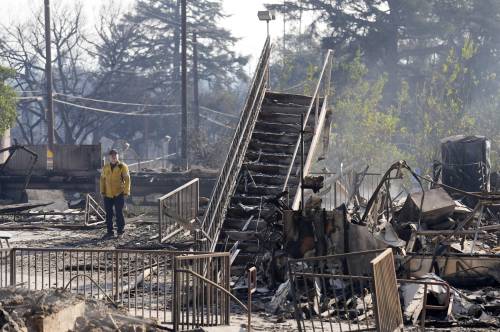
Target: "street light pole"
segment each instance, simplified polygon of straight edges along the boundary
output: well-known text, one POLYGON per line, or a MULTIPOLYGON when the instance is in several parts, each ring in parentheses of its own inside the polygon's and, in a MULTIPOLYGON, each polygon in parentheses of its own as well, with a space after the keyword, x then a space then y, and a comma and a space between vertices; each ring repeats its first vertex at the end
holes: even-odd
MULTIPOLYGON (((270 32, 269 25, 271 20, 275 20, 275 15, 274 11, 258 11, 258 17, 260 21, 266 21, 267 33, 267 37, 269 40, 270 36, 270 32)), ((267 74, 267 86, 270 90, 270 67, 268 63, 267 74)))

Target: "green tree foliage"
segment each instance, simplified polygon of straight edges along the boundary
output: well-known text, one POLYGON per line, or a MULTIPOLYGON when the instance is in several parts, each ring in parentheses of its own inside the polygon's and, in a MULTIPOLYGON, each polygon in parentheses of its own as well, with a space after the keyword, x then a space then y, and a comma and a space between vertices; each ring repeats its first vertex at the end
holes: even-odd
POLYGON ((15 121, 16 117, 16 95, 14 91, 10 86, 6 84, 6 80, 14 76, 15 72, 13 70, 0 66, 0 136, 9 128, 11 128, 15 121))
MULTIPOLYGON (((139 0, 133 11, 125 16, 121 24, 127 26, 134 25, 133 41, 127 50, 137 69, 149 70, 153 68, 162 68, 172 76, 174 83, 180 79, 180 0, 139 0)), ((243 67, 248 61, 247 57, 237 55, 233 49, 237 40, 229 30, 220 26, 220 22, 224 17, 221 0, 205 0, 203 1, 187 1, 188 57, 191 64, 192 56, 192 41, 193 33, 197 32, 199 58, 200 78, 213 86, 229 86, 237 80, 247 78, 243 67)))
POLYGON ((445 59, 450 49, 463 44, 466 38, 478 45, 478 55, 471 64, 479 75, 498 71, 500 36, 500 2, 493 0, 420 0, 303 0, 301 1, 288 3, 286 7, 278 6, 278 10, 284 10, 292 16, 301 11, 313 12, 315 20, 311 26, 312 35, 319 35, 324 48, 333 48, 338 57, 353 58, 357 50, 361 50, 365 62, 369 64, 370 70, 388 74, 389 83, 397 85, 400 78, 417 81, 422 78, 421 73, 428 65, 445 59))
MULTIPOLYGON (((289 21, 298 19, 305 11, 314 17, 307 31, 311 39, 316 39, 316 52, 307 52, 317 59, 323 49, 332 48, 339 64, 332 75, 335 92, 333 118, 334 162, 353 163, 360 160, 367 163, 378 163, 376 167, 383 168, 394 160, 404 157, 426 172, 435 158, 439 159, 439 143, 442 138, 458 134, 485 135, 492 139, 494 156, 498 155, 500 141, 498 137, 500 89, 499 71, 500 55, 500 2, 492 0, 369 0, 304 0, 271 6, 281 13, 285 12, 289 21)), ((287 45, 294 46, 291 42, 295 36, 287 36, 287 45)), ((305 58, 300 63, 314 63, 312 58, 305 58)))
POLYGON ((416 110, 415 124, 408 141, 413 140, 419 148, 416 150, 419 164, 429 163, 433 160, 439 160, 439 143, 442 138, 459 134, 472 134, 479 128, 475 127, 475 119, 468 114, 471 92, 474 86, 474 74, 467 64, 474 56, 476 52, 473 41, 466 41, 462 49, 458 51, 451 49, 445 61, 429 75, 426 81, 416 92, 414 103, 410 109, 416 110))
POLYGON ((346 78, 344 87, 333 95, 333 101, 334 118, 332 130, 332 151, 337 151, 332 156, 330 162, 338 168, 341 163, 345 165, 361 167, 365 165, 377 165, 383 167, 395 159, 407 159, 411 156, 406 155, 403 150, 398 147, 397 141, 405 134, 405 129, 400 120, 400 113, 402 105, 406 101, 407 86, 403 85, 399 94, 400 103, 390 107, 385 107, 382 103, 383 94, 387 81, 387 76, 383 75, 374 80, 367 79, 368 69, 361 61, 359 51, 352 62, 338 64, 338 72, 343 74, 346 78))

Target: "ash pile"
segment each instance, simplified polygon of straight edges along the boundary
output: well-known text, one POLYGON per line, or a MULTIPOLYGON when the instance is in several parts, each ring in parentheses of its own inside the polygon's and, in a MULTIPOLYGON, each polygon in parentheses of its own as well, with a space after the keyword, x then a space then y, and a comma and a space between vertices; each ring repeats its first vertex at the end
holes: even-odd
POLYGON ((500 329, 500 194, 497 190, 495 173, 491 171, 489 161, 489 142, 483 137, 475 136, 469 137, 459 136, 442 140, 442 161, 435 163, 433 176, 424 176, 415 171, 404 161, 394 163, 366 195, 366 182, 367 168, 351 177, 352 181, 342 184, 337 177, 333 181, 327 177, 307 177, 303 184, 316 183, 306 189, 304 203, 299 211, 281 208, 283 242, 263 254, 264 259, 258 262, 260 287, 256 291, 254 307, 284 318, 295 319, 300 330, 341 330, 382 329, 383 323, 392 322, 401 327, 415 326, 454 329, 471 328, 500 329), (345 202, 328 212, 327 192, 344 190, 345 202), (383 260, 382 255, 388 255, 387 247, 393 259, 383 260))
POLYGON ((136 318, 128 315, 126 310, 121 310, 97 300, 87 299, 80 295, 76 295, 62 290, 47 290, 37 291, 20 288, 1 288, 0 293, 0 330, 12 332, 76 331, 83 331, 101 332, 112 331, 127 331, 132 332, 160 331, 155 322, 150 320, 136 318))

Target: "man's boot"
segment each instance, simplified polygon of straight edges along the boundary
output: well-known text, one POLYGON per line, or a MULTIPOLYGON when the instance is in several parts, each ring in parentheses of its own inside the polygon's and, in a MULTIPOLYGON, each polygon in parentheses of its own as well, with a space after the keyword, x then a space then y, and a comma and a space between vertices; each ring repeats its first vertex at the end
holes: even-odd
POLYGON ((109 232, 105 234, 102 238, 104 240, 110 239, 114 238, 114 232, 109 232))

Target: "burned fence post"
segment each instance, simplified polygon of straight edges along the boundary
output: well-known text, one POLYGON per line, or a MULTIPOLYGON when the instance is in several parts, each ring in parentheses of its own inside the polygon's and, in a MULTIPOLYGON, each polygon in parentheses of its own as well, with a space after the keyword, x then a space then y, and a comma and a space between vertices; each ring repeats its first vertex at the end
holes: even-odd
POLYGON ((255 266, 254 266, 248 269, 248 278, 247 282, 248 290, 248 299, 247 310, 248 308, 247 316, 248 320, 247 321, 247 331, 250 332, 251 330, 252 299, 252 294, 256 291, 257 285, 257 270, 255 266))
POLYGON ((15 286, 16 284, 16 258, 15 260, 16 253, 16 249, 14 248, 10 250, 10 284, 11 286, 15 286))

